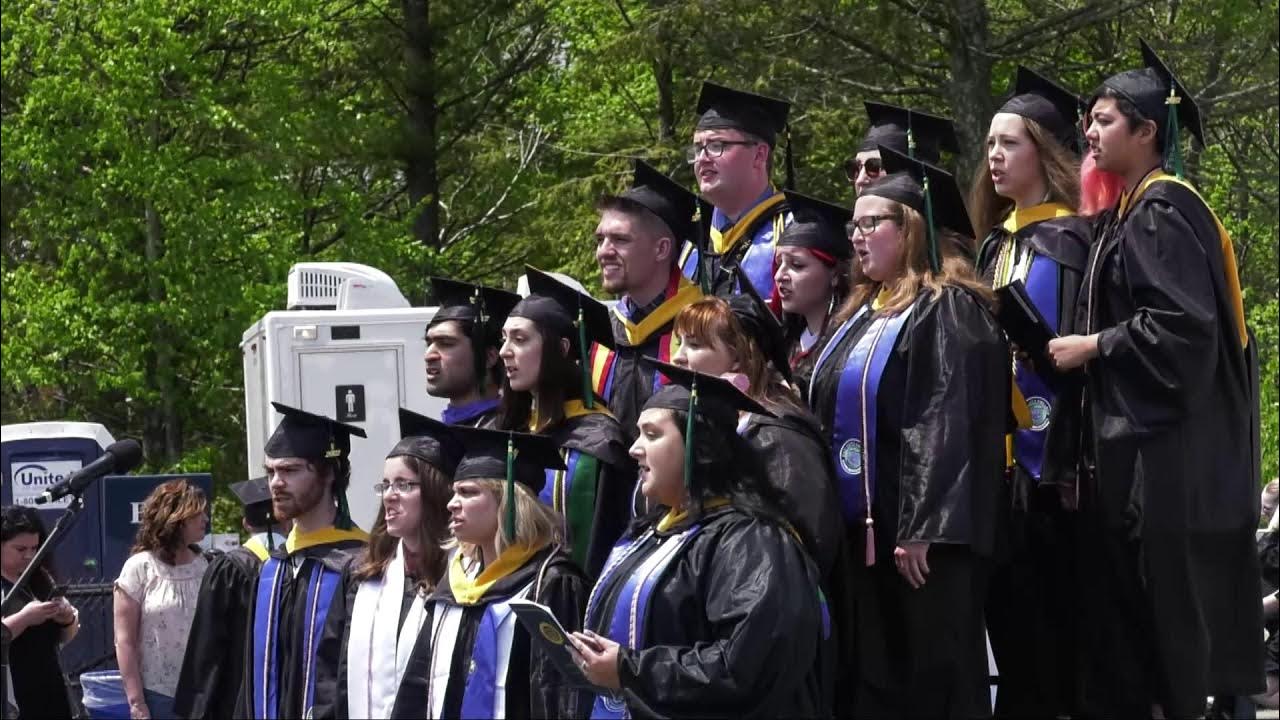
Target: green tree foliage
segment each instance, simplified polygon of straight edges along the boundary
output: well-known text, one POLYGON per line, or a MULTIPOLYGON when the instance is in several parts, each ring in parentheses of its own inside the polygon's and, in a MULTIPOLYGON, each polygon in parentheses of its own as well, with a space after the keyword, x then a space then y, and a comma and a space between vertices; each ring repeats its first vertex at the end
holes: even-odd
POLYGON ((1249 313, 1262 353, 1265 475, 1277 475, 1278 138, 1276 0, 799 0, 786 4, 706 0, 252 1, 179 0, 99 3, 3 0, 0 48, 0 227, 3 329, 3 420, 86 419, 144 440, 150 470, 213 470, 223 482, 244 477, 240 335, 262 312, 282 306, 287 269, 300 259, 366 262, 391 274, 414 302, 423 300, 426 275, 437 273, 510 285, 523 262, 565 271, 595 286, 593 203, 601 193, 624 187, 632 157, 643 157, 691 184, 682 149, 691 134, 697 89, 704 77, 786 98, 794 103, 790 136, 800 190, 845 203, 852 193, 839 168, 865 130, 862 100, 877 99, 955 116, 966 150, 951 162, 965 179, 980 165, 985 124, 1019 63, 1045 71, 1087 95, 1108 74, 1138 64, 1138 32, 1165 54, 1207 110, 1210 148, 1190 151, 1188 168, 1236 241, 1249 313))

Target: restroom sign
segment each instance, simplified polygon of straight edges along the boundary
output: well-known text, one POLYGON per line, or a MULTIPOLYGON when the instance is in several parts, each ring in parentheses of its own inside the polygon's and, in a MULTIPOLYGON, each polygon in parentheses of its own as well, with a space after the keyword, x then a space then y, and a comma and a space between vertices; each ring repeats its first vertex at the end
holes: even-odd
POLYGON ((335 388, 335 418, 341 422, 365 422, 365 390, 363 385, 342 385, 335 388))

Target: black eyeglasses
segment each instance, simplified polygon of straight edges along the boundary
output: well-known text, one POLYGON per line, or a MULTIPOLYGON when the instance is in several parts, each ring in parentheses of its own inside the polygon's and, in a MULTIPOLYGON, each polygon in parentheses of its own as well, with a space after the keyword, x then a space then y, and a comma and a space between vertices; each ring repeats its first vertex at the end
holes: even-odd
POLYGON ((373 485, 374 490, 378 496, 382 496, 393 490, 398 494, 403 495, 421 486, 421 482, 413 481, 398 480, 391 482, 380 482, 373 485))
POLYGON ((868 177, 875 177, 880 175, 883 171, 883 165, 881 159, 877 158, 869 158, 863 161, 854 158, 847 161, 843 167, 850 182, 855 182, 859 174, 864 168, 868 177))
POLYGON ((901 223, 901 216, 894 214, 885 214, 881 215, 869 215, 858 218, 846 224, 846 229, 848 236, 852 237, 856 232, 860 231, 865 235, 874 232, 877 228, 880 222, 887 220, 897 223, 901 223))
POLYGON ((696 143, 689 146, 686 151, 686 158, 689 163, 695 162, 699 155, 705 152, 708 157, 715 158, 720 157, 728 146, 737 145, 754 145, 759 144, 755 141, 712 140, 706 143, 696 143))

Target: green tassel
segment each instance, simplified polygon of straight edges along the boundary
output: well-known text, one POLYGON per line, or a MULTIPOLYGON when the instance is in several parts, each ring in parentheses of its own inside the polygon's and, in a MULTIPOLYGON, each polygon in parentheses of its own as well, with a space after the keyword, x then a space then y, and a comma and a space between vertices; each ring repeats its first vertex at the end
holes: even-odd
MULTIPOLYGON (((707 267, 709 260, 705 257, 706 253, 695 244, 694 250, 697 254, 697 263, 696 273, 702 295, 708 295, 712 294, 711 281, 707 267)), ((703 238, 708 239, 707 246, 709 248, 710 219, 709 214, 705 216, 702 212, 701 202, 699 201, 696 206, 695 213, 692 219, 698 226, 703 238)))
POLYGON ((685 431, 685 451, 683 480, 686 492, 692 495, 692 478, 694 454, 693 449, 693 437, 698 401, 698 394, 695 375, 690 394, 689 408, 685 431))
POLYGON ((591 383, 591 368, 589 362, 589 349, 587 345, 587 339, 584 320, 584 313, 580 304, 576 323, 580 348, 580 357, 583 400, 586 408, 594 409, 593 389, 591 383))
POLYGON ((353 525, 350 515, 350 509, 345 491, 338 494, 338 505, 337 516, 335 519, 335 527, 342 529, 350 529, 353 525))
POLYGON ((923 180, 924 207, 926 216, 926 229, 930 267, 934 273, 938 273, 942 270, 934 224, 932 202, 928 176, 926 175, 923 180))
POLYGON ((509 436, 507 445, 506 468, 506 478, 508 505, 505 521, 505 534, 509 542, 514 542, 516 535, 516 504, 515 471, 514 464, 515 456, 514 441, 513 437, 509 436))
POLYGON ((1165 101, 1169 109, 1166 130, 1169 144, 1169 157, 1176 177, 1181 180, 1184 176, 1184 170, 1182 156, 1180 148, 1178 109, 1181 99, 1176 93, 1176 87, 1171 86, 1169 96, 1165 101))
POLYGON ((913 131, 910 126, 910 115, 908 112, 907 144, 908 157, 915 160, 916 143, 913 131))

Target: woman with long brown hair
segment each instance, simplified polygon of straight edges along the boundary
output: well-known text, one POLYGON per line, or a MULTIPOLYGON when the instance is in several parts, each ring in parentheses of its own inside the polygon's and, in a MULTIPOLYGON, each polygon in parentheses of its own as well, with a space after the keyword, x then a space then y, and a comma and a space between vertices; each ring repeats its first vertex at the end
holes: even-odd
POLYGON ((208 501, 203 491, 185 479, 174 479, 157 486, 143 503, 140 525, 132 551, 115 583, 113 616, 116 655, 132 719, 172 716, 172 703, 196 607, 202 577, 208 563, 198 547, 208 528, 208 501))
POLYGON ((974 274, 967 257, 973 233, 961 194, 950 174, 882 147, 879 154, 892 173, 866 188, 855 204, 852 238, 863 278, 838 316, 839 327, 817 361, 809 396, 830 440, 841 510, 847 528, 855 621, 849 653, 856 657, 853 715, 873 717, 984 717, 989 711, 982 615, 986 560, 993 546, 993 523, 1002 482, 1004 433, 1010 394, 1008 347, 987 307, 992 293, 974 274))
POLYGON ((426 600, 444 575, 450 540, 447 509, 454 472, 463 450, 447 425, 402 408, 398 412, 403 439, 392 448, 384 464, 383 479, 373 486, 382 501, 364 554, 344 572, 342 612, 329 612, 318 653, 314 716, 318 718, 389 718, 419 630, 431 619, 426 600))
MULTIPOLYGON (((1068 377, 1047 378, 1046 358, 1039 358, 1039 368, 1026 360, 1013 360, 1014 383, 1027 410, 1020 426, 1007 437, 1006 463, 1010 489, 1006 521, 1001 523, 1002 546, 1008 546, 993 572, 986 614, 992 649, 1000 679, 995 710, 996 717, 1053 716, 1071 714, 1073 687, 1073 527, 1075 486, 1059 487, 1049 480, 1061 475, 1044 471, 1046 439, 1054 431, 1062 404, 1079 405, 1079 384, 1068 377)), ((1090 223, 1078 215, 1080 138, 1076 121, 1083 106, 1078 96, 1020 65, 1011 97, 992 118, 986 142, 987 162, 975 171, 970 200, 979 227, 990 230, 978 254, 978 271, 995 289, 1019 282, 1054 332, 1067 335, 1073 331, 1075 302, 1088 254, 1090 223)))

